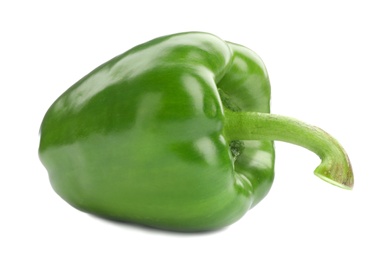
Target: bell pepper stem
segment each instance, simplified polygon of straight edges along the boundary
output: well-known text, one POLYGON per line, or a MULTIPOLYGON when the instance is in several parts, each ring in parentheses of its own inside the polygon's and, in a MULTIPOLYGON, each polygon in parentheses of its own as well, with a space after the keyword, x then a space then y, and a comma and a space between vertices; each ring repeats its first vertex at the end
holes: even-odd
POLYGON ((288 142, 305 148, 313 152, 319 156, 321 160, 321 164, 314 171, 315 175, 332 184, 345 189, 352 189, 354 181, 352 169, 348 156, 342 146, 330 135, 321 129, 317 127, 309 125, 296 119, 267 113, 251 112, 237 112, 226 110, 225 115, 224 134, 228 141, 239 140, 267 140, 288 142))

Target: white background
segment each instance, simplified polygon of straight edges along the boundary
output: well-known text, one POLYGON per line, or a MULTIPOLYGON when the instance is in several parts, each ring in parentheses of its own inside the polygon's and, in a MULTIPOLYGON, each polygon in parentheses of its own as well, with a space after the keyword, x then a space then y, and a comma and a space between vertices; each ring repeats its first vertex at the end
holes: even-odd
POLYGON ((0 5, 0 111, 1 115, 0 208, 0 259, 222 259, 226 257, 243 259, 386 259, 386 201, 385 138, 386 36, 386 8, 381 1, 217 1, 164 1, 89 1, 2 1, 0 5), (98 65, 136 45, 162 35, 192 30, 210 32, 224 39, 242 44, 256 51, 263 59, 270 75, 272 87, 272 112, 297 118, 319 126, 337 138, 346 149, 351 159, 355 175, 355 187, 353 191, 343 190, 325 183, 312 174, 320 160, 305 149, 277 142, 276 180, 268 196, 235 224, 215 232, 192 234, 179 234, 106 221, 75 210, 58 197, 50 186, 47 173, 38 158, 39 127, 44 114, 53 101, 71 85, 98 65))

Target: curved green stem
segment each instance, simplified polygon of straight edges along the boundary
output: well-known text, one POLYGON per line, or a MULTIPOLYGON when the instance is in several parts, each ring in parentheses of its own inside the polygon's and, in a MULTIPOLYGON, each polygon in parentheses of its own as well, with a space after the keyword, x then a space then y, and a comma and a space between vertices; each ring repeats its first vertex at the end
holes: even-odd
POLYGON ((224 134, 228 140, 274 140, 286 142, 301 146, 317 154, 321 159, 321 163, 314 171, 315 175, 332 184, 347 189, 352 189, 354 181, 352 169, 348 156, 341 145, 330 135, 318 127, 312 126, 292 118, 267 113, 249 112, 234 112, 226 110, 225 116, 224 134))

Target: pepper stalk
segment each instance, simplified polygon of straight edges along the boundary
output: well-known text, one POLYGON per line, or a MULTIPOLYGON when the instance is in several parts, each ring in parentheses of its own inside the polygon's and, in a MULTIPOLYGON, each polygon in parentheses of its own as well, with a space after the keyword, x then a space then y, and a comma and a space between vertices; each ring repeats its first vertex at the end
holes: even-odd
POLYGON ((323 130, 315 126, 310 125, 293 118, 267 113, 251 112, 231 111, 225 108, 225 118, 224 133, 228 140, 262 140, 281 141, 291 143, 305 148, 313 152, 319 156, 321 160, 321 164, 315 169, 314 174, 323 180, 344 189, 353 189, 354 179, 351 164, 345 151, 338 141, 323 130))

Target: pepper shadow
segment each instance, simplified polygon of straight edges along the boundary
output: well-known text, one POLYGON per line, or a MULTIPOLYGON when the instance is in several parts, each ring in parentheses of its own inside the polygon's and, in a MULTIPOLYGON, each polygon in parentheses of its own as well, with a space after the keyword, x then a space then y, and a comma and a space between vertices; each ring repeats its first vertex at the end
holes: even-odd
POLYGON ((126 229, 133 229, 142 231, 146 233, 155 233, 168 235, 187 236, 207 236, 212 235, 223 232, 228 227, 224 227, 219 229, 214 230, 192 231, 186 231, 170 230, 148 226, 141 224, 109 218, 104 217, 87 213, 86 214, 88 215, 92 218, 99 220, 99 221, 122 227, 126 229))

